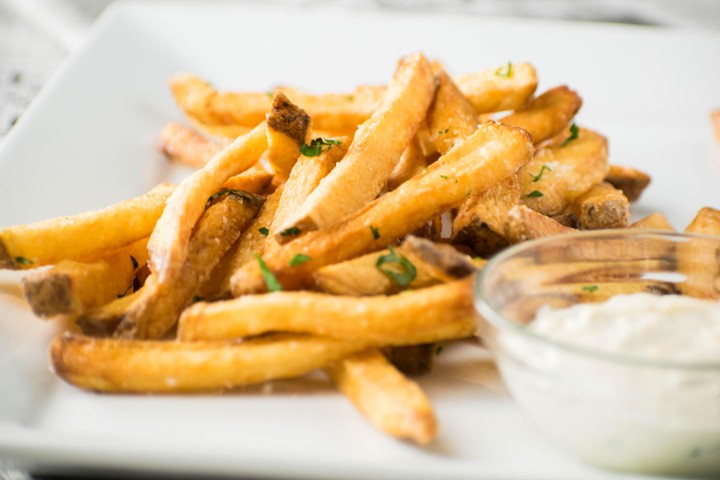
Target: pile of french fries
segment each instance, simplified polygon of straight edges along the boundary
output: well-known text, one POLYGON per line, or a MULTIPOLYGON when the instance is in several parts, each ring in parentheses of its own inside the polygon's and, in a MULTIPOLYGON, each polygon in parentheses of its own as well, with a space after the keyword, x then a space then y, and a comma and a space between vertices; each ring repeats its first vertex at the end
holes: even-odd
MULTIPOLYGON (((401 59, 387 86, 361 86, 351 93, 314 95, 288 88, 252 93, 221 92, 193 75, 176 75, 169 81, 176 101, 195 128, 170 123, 160 133, 159 147, 171 158, 197 169, 178 185, 160 184, 148 193, 101 210, 0 230, 0 268, 30 270, 20 286, 37 316, 73 318, 72 328, 53 339, 49 351, 55 373, 79 388, 103 392, 168 393, 227 390, 258 382, 301 376, 320 368, 375 426, 393 436, 427 445, 438 430, 432 405, 417 383, 405 375, 429 371, 437 349, 432 345, 473 336, 476 326, 472 292, 473 275, 488 256, 515 242, 576 230, 627 227, 630 202, 637 199, 651 178, 632 168, 608 164, 606 138, 572 122, 582 103, 577 93, 562 85, 536 96, 537 76, 532 64, 512 63, 454 78, 418 52, 401 59)), ((638 228, 673 228, 657 213, 632 225, 638 228)))

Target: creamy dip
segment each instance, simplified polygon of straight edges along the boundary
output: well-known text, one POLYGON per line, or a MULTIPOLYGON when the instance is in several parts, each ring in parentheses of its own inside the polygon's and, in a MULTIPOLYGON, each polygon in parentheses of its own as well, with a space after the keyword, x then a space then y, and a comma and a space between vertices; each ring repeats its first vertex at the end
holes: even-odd
POLYGON ((505 354, 497 358, 507 385, 513 396, 531 416, 535 424, 551 438, 585 460, 608 468, 657 474, 708 474, 720 479, 720 303, 678 296, 657 296, 646 293, 615 297, 604 303, 578 305, 564 309, 540 308, 535 320, 526 328, 555 343, 540 342, 530 336, 508 331, 495 339, 505 354), (559 348, 556 344, 571 344, 581 349, 559 348), (611 355, 586 355, 585 350, 605 353, 611 355))
POLYGON ((530 330, 555 341, 600 351, 657 360, 676 361, 720 362, 720 302, 708 301, 680 295, 659 296, 646 293, 618 295, 603 303, 585 303, 562 309, 552 309, 546 306, 539 310, 535 319, 529 326, 530 330))

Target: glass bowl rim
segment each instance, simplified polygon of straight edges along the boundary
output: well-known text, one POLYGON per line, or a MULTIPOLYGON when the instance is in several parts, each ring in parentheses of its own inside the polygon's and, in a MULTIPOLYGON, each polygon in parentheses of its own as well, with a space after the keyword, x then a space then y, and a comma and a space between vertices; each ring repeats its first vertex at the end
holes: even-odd
POLYGON ((491 257, 476 276, 473 288, 474 306, 482 317, 481 321, 487 322, 500 331, 508 331, 530 340, 534 343, 576 355, 604 361, 632 366, 663 369, 700 370, 720 371, 720 361, 666 360, 651 359, 629 354, 613 353, 557 341, 529 330, 517 322, 506 317, 498 312, 485 300, 486 296, 484 290, 486 277, 499 265, 509 258, 538 246, 576 239, 609 238, 645 238, 702 239, 716 241, 720 248, 720 236, 651 229, 638 229, 624 228, 574 232, 549 236, 523 242, 510 247, 491 257))

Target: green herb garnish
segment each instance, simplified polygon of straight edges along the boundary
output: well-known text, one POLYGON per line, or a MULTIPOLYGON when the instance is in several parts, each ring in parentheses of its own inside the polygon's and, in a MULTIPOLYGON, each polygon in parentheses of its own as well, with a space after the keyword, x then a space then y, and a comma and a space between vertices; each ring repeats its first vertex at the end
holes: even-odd
POLYGON ((526 197, 530 198, 534 198, 543 197, 544 195, 541 191, 535 190, 526 195, 526 197))
POLYGON ((441 354, 444 348, 442 345, 441 345, 436 348, 436 350, 435 355, 438 356, 441 354))
POLYGON ((566 146, 572 141, 578 138, 579 134, 579 127, 573 122, 570 128, 570 135, 562 142, 561 147, 565 147, 566 146))
POLYGON ((539 182, 543 175, 545 171, 552 171, 551 168, 546 165, 542 165, 540 172, 536 175, 531 174, 533 173, 529 173, 530 175, 533 179, 533 183, 535 183, 539 182))
POLYGON ((289 262, 289 266, 294 267, 299 266, 311 260, 311 257, 307 255, 300 253, 298 253, 293 256, 289 262))
POLYGON ((599 286, 597 285, 586 285, 582 287, 582 290, 588 292, 592 293, 597 291, 598 289, 599 291, 599 286))
POLYGON ((327 139, 320 137, 311 140, 310 145, 304 144, 300 146, 300 153, 307 157, 312 157, 320 155, 322 152, 327 151, 334 145, 340 145, 343 143, 341 141, 332 139, 327 139))
POLYGON ((265 227, 260 227, 258 230, 260 234, 266 237, 269 235, 269 229, 265 227))
POLYGON ((448 179, 448 176, 444 175, 439 175, 440 177, 446 180, 448 179))
POLYGON ((451 127, 448 127, 443 130, 439 130, 438 133, 440 135, 447 134, 449 132, 450 128, 451 127))
POLYGON ((288 236, 297 235, 301 233, 301 229, 296 226, 295 226, 287 228, 280 233, 281 236, 288 236))
POLYGON ((35 263, 33 261, 21 256, 17 256, 16 258, 15 256, 15 261, 17 264, 24 265, 31 265, 35 263))
POLYGON ((416 267, 405 257, 397 254, 392 246, 388 245, 388 248, 391 254, 379 256, 376 262, 376 267, 383 273, 395 281, 400 287, 405 287, 411 283, 416 277, 416 267), (381 268, 386 264, 396 264, 396 269, 381 268), (399 272, 395 270, 400 270, 399 272))
POLYGON ((370 227, 369 227, 375 240, 379 239, 380 237, 379 229, 378 228, 371 225, 370 227))
POLYGON ((259 255, 255 255, 261 270, 262 277, 265 283, 267 290, 270 292, 282 291, 283 290, 282 286, 275 276, 264 261, 259 255))
POLYGON ((133 267, 133 269, 137 269, 139 265, 136 259, 131 255, 130 254, 130 259, 132 263, 133 267))
POLYGON ((508 78, 512 76, 512 64, 511 62, 507 62, 506 66, 498 68, 495 72, 495 75, 501 77, 508 78))
POLYGON ((216 193, 210 196, 207 201, 205 208, 208 208, 220 198, 227 195, 232 195, 243 199, 252 202, 258 202, 259 198, 249 193, 242 190, 230 189, 225 189, 223 188, 216 193))

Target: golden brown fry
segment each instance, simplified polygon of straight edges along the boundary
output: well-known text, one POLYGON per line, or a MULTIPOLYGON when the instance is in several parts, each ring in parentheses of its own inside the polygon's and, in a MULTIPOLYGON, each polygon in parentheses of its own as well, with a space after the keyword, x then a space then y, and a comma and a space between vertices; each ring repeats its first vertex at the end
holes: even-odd
POLYGON ((476 267, 468 257, 458 252, 451 246, 412 236, 408 236, 400 247, 395 248, 396 255, 407 258, 413 265, 416 270, 416 277, 405 288, 377 268, 378 257, 389 255, 389 250, 371 253, 332 265, 327 265, 314 273, 315 287, 321 291, 337 295, 359 296, 378 295, 397 293, 404 288, 417 289, 460 278, 470 275, 476 271, 476 267))
POLYGON ((241 190, 246 192, 255 194, 262 193, 268 189, 268 187, 273 179, 273 175, 259 165, 255 165, 249 169, 228 179, 222 186, 222 188, 232 190, 241 190))
POLYGON ((364 342, 375 345, 405 345, 462 338, 473 333, 474 314, 472 296, 472 278, 418 290, 405 292, 394 296, 356 297, 337 296, 310 292, 279 292, 263 295, 247 295, 232 300, 212 303, 196 303, 182 313, 178 330, 178 338, 183 341, 232 339, 276 331, 304 332, 340 339, 364 342))
POLYGON ((428 113, 428 128, 431 140, 440 154, 445 154, 457 144, 465 140, 478 126, 478 118, 473 106, 464 96, 452 80, 442 68, 435 64, 434 68, 438 86, 433 102, 428 113))
MULTIPOLYGON (((720 282, 716 282, 720 267, 718 255, 718 240, 714 238, 695 238, 677 246, 678 270, 686 275, 687 279, 678 285, 684 294, 704 299, 717 299, 720 295, 720 282)), ((704 207, 697 214, 691 223, 686 228, 684 232, 705 235, 720 236, 720 211, 709 207, 704 207)))
POLYGON ((348 137, 339 137, 332 139, 341 143, 327 150, 322 151, 319 155, 311 157, 301 156, 293 168, 288 179, 285 183, 274 217, 268 226, 272 236, 278 244, 286 243, 295 237, 282 229, 285 224, 299 205, 301 205, 346 153, 348 146, 348 137))
POLYGON ((210 141, 190 128, 184 126, 175 122, 170 122, 161 130, 158 141, 158 149, 170 158, 191 167, 198 168, 202 168, 205 164, 222 150, 223 146, 210 141))
POLYGON ((500 119, 501 123, 522 128, 528 131, 536 145, 556 135, 564 129, 579 110, 582 104, 582 100, 576 93, 565 86, 559 86, 545 92, 530 102, 525 109, 516 111, 500 119))
MULTIPOLYGON (((273 93, 252 93, 220 92, 213 89, 207 82, 192 75, 180 74, 172 77, 170 83, 172 92, 179 106, 190 117, 210 128, 229 126, 254 127, 265 119, 265 114, 270 110, 273 93)), ((336 94, 312 95, 295 89, 285 88, 281 89, 291 101, 305 110, 312 117, 315 128, 338 134, 350 134, 363 122, 368 119, 380 104, 385 93, 385 87, 360 86, 351 94, 336 94)))
POLYGON ((576 232, 575 229, 564 226, 544 215, 534 211, 523 205, 518 205, 511 209, 504 227, 505 237, 512 243, 518 243, 524 241, 558 234, 576 232))
POLYGON ((81 260, 95 259, 115 249, 122 248, 149 236, 175 186, 170 184, 160 184, 144 195, 130 199, 100 210, 23 225, 10 227, 0 230, 0 269, 23 269, 58 263, 64 259, 81 260))
POLYGON ((629 202, 622 191, 616 189, 608 183, 602 182, 593 186, 585 193, 576 198, 571 205, 572 214, 578 222, 580 229, 593 229, 624 228, 628 226, 630 217, 629 202))
POLYGON ((630 202, 636 202, 644 190, 649 184, 651 180, 650 176, 643 172, 634 168, 616 165, 609 165, 608 171, 604 181, 610 184, 623 192, 630 202))
POLYGON ((22 279, 21 284, 23 295, 35 314, 42 317, 48 317, 63 314, 78 314, 90 309, 98 307, 126 294, 132 287, 137 270, 147 262, 147 239, 143 239, 125 248, 115 251, 107 256, 94 261, 84 263, 71 260, 62 261, 50 269, 32 271, 22 279))
MULTIPOLYGON (((395 190, 379 198, 337 224, 317 232, 310 232, 266 255, 264 260, 268 268, 286 289, 294 289, 308 282, 311 274, 322 266, 342 261, 367 252, 377 250, 420 227, 435 216, 460 204, 466 197, 469 190, 482 190, 512 174, 532 156, 533 148, 528 136, 524 131, 494 123, 487 123, 479 127, 471 137, 430 166, 424 173, 407 181, 395 190), (289 262, 299 252, 311 258, 300 266, 290 266, 289 262)), ((234 295, 267 291, 258 261, 246 265, 234 274, 231 283, 234 295)))
POLYGON ((520 187, 517 175, 511 175, 506 179, 491 186, 485 190, 476 194, 472 194, 460 207, 453 221, 452 231, 452 242, 470 246, 477 255, 489 256, 508 245, 504 235, 504 226, 510 209, 520 202, 520 187))
POLYGON ((427 160, 417 135, 416 135, 402 154, 399 161, 391 173, 387 181, 387 188, 390 192, 395 189, 401 184, 423 171, 427 166, 427 160))
POLYGON ((418 385, 405 377, 391 365, 381 353, 376 350, 370 350, 352 355, 327 367, 326 371, 337 387, 376 428, 396 438, 411 440, 421 445, 426 445, 436 436, 437 424, 431 403, 418 385))
POLYGON ((367 348, 360 343, 297 335, 278 335, 239 342, 209 342, 139 341, 105 338, 93 338, 66 333, 55 338, 50 345, 50 357, 55 372, 68 383, 87 390, 106 392, 151 393, 167 393, 223 390, 274 379, 296 377, 367 348))
POLYGON ((671 224, 667 218, 662 214, 656 212, 645 217, 631 224, 628 228, 647 229, 666 230, 671 231, 675 231, 674 227, 671 224))
POLYGON ((187 257, 177 276, 167 275, 164 281, 158 280, 157 276, 151 276, 146 283, 139 298, 127 312, 115 333, 116 336, 124 338, 159 338, 174 326, 181 312, 192 299, 199 285, 206 281, 215 266, 226 251, 230 248, 254 217, 262 204, 262 198, 246 194, 228 193, 221 199, 209 206, 198 222, 189 243, 187 257))
POLYGON ((337 223, 343 217, 358 210, 378 195, 407 146, 423 122, 435 89, 434 78, 429 64, 423 55, 418 53, 402 59, 388 87, 388 91, 381 105, 367 122, 360 126, 345 156, 337 165, 320 183, 294 215, 279 229, 285 231, 294 227, 304 233, 337 223))
POLYGON ((167 207, 158 221, 148 243, 149 257, 149 265, 161 284, 169 277, 176 277, 186 258, 191 235, 194 227, 204 210, 209 197, 218 191, 229 178, 252 167, 267 147, 267 142, 265 124, 263 123, 246 136, 240 137, 227 147, 204 167, 183 180, 167 201, 167 207))
POLYGON ((286 180, 293 166, 300 155, 300 147, 309 141, 310 127, 310 118, 306 112, 289 101, 283 93, 279 91, 274 96, 272 107, 267 117, 267 128, 268 144, 267 159, 274 173, 282 180, 286 180))
POLYGON ((577 138, 565 144, 554 145, 541 149, 518 173, 522 203, 545 215, 551 216, 563 213, 571 202, 604 179, 607 173, 607 138, 588 129, 580 128, 577 138))
POLYGON ((478 114, 492 112, 521 109, 525 107, 535 92, 538 82, 536 72, 532 65, 525 63, 512 63, 499 68, 494 68, 459 76, 456 81, 461 91, 468 99, 478 114))

